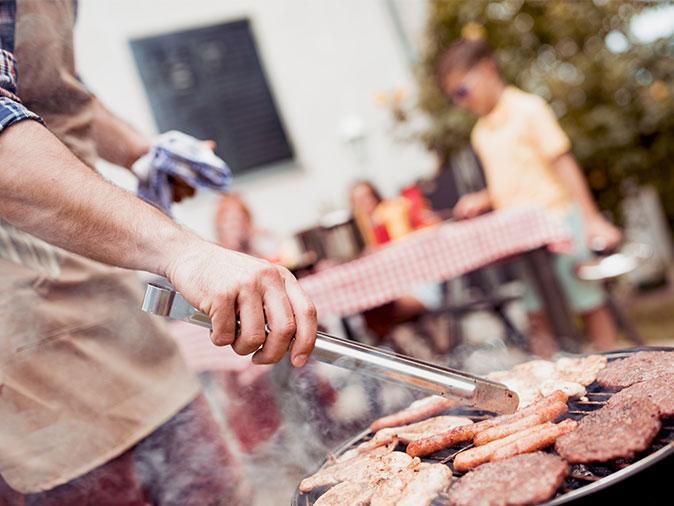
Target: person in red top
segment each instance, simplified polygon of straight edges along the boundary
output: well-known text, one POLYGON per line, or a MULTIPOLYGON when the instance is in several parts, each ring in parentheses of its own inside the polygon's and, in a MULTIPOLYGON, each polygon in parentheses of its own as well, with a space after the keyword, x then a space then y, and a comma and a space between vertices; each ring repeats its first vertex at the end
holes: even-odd
MULTIPOLYGON (((391 331, 398 325, 415 319, 440 305, 442 294, 439 286, 434 284, 426 284, 419 287, 414 291, 391 302, 365 312, 363 316, 370 330, 381 339, 392 337, 394 340, 404 334, 391 335, 391 331)), ((372 247, 388 242, 390 238, 385 225, 378 217, 378 212, 384 200, 372 183, 365 181, 359 181, 352 185, 350 193, 350 207, 357 224, 367 243, 372 247), (368 242, 368 233, 370 238, 368 242)), ((421 350, 420 346, 414 344, 407 352, 414 355, 416 350, 421 350)), ((402 350, 408 346, 398 342, 397 346, 402 350)), ((409 341, 408 335, 400 338, 409 341)))

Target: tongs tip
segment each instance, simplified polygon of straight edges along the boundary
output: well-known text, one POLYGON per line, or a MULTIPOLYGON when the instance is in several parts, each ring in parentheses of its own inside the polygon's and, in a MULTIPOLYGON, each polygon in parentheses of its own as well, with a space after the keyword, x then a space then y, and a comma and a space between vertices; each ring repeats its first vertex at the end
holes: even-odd
POLYGON ((478 407, 483 410, 490 411, 500 414, 510 414, 515 412, 519 405, 519 397, 517 393, 509 389, 503 384, 490 382, 486 385, 478 384, 474 398, 473 406, 478 407))

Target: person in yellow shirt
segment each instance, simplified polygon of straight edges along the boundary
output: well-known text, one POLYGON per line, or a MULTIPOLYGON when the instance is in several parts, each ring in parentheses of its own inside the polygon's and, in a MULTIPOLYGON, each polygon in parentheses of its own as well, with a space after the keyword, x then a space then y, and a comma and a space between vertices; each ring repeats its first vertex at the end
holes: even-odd
MULTIPOLYGON (((578 280, 572 271, 577 263, 591 256, 589 244, 612 248, 621 241, 621 233, 600 214, 581 171, 571 151, 571 142, 559 125, 552 109, 541 97, 527 93, 505 83, 487 42, 481 40, 460 40, 452 44, 441 57, 437 68, 439 85, 452 102, 479 117, 471 135, 471 143, 483 166, 487 184, 485 190, 463 196, 452 211, 457 219, 471 218, 493 209, 504 209, 527 205, 538 206, 558 215, 565 221, 574 235, 575 250, 572 254, 555 256, 555 269, 571 306, 584 317, 587 333, 595 348, 602 350, 613 348, 617 337, 617 329, 605 303, 605 295, 600 285, 578 280)), ((534 291, 530 288, 525 299, 532 333, 532 351, 543 356, 552 354, 556 348, 549 325, 534 291)))

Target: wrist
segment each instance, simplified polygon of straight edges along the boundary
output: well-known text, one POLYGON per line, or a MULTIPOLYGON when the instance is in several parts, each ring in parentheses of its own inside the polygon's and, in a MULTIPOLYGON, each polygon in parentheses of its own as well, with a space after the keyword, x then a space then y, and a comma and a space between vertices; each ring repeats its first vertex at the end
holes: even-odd
POLYGON ((155 254, 153 263, 154 267, 153 272, 168 279, 174 283, 179 266, 187 263, 192 256, 198 251, 202 250, 204 246, 207 242, 191 232, 173 223, 174 227, 162 239, 158 240, 158 247, 155 254))

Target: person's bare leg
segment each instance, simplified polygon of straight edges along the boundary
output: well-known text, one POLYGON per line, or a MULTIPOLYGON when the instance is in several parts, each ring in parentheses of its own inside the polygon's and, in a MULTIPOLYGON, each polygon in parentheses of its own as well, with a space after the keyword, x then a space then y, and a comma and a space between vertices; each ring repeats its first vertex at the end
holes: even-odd
POLYGON ((528 312, 529 327, 530 349, 533 354, 543 358, 551 358, 559 349, 546 315, 543 311, 528 312))
POLYGON ((582 315, 585 326, 586 333, 595 349, 598 351, 605 351, 613 349, 617 346, 618 330, 616 323, 607 306, 601 306, 582 315))

